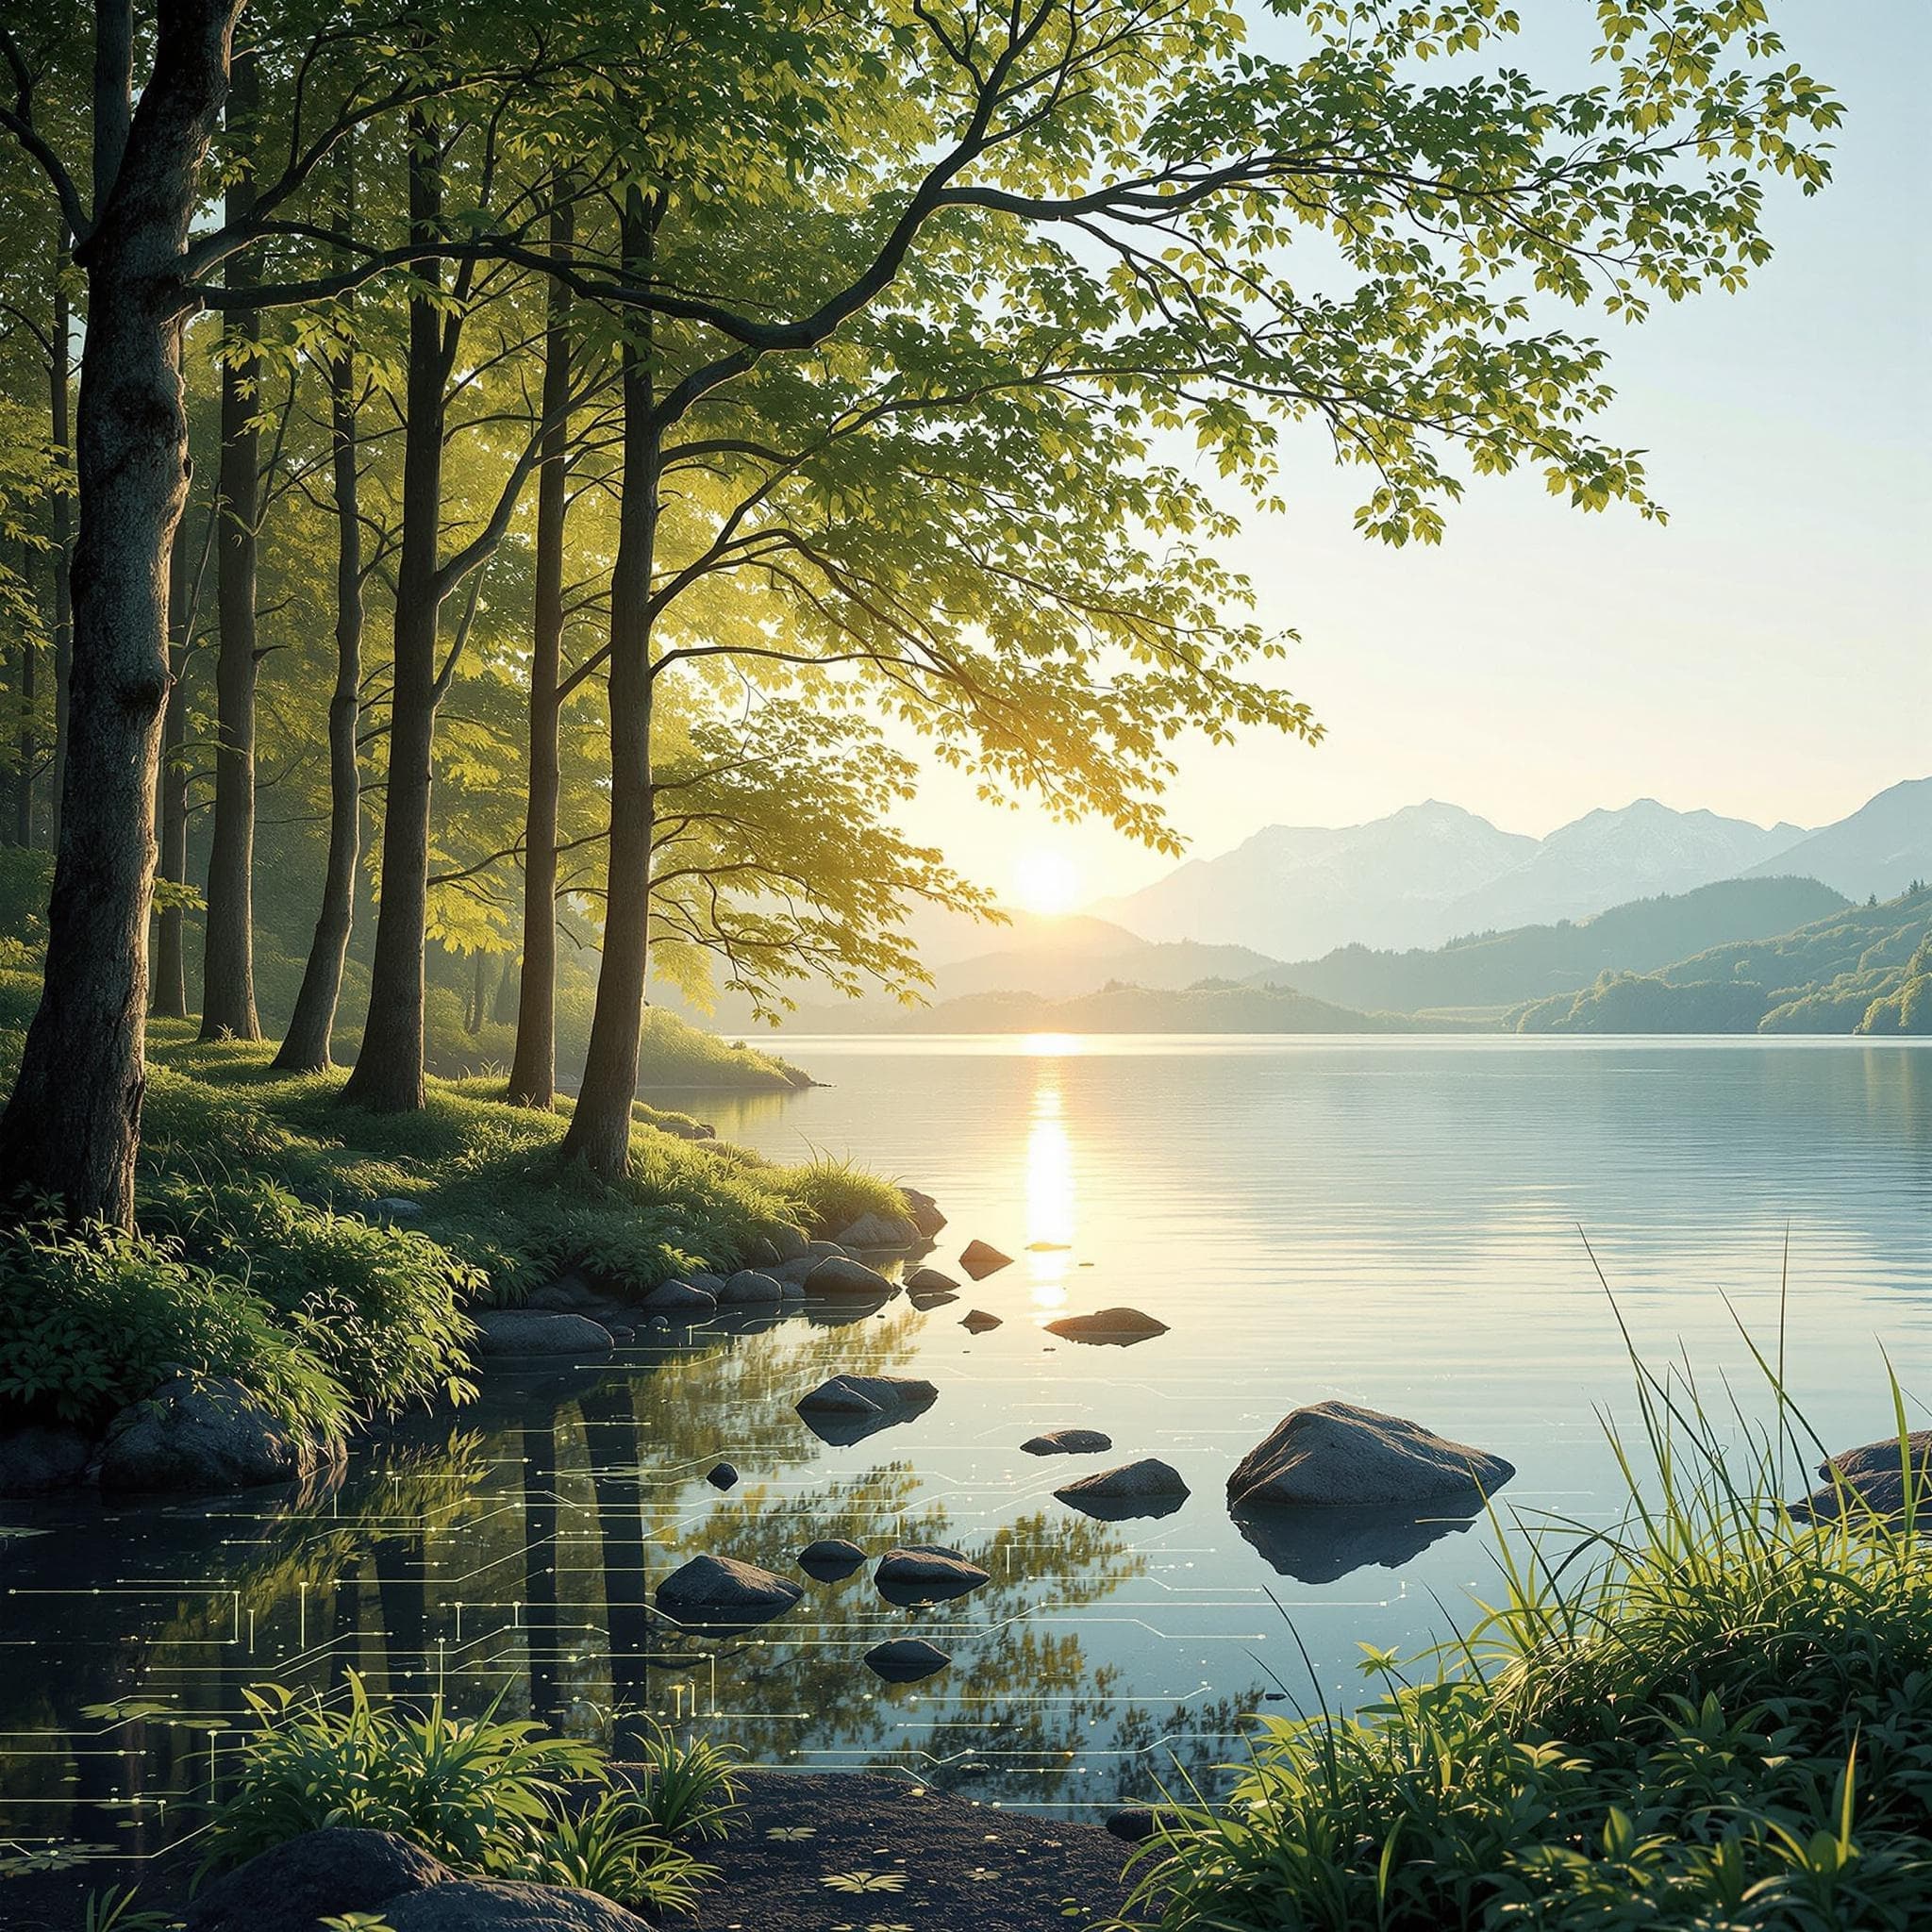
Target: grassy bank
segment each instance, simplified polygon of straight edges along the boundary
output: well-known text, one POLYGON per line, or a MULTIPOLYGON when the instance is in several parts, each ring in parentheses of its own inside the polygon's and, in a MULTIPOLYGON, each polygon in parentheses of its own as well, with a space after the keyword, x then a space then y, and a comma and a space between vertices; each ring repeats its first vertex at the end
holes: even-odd
POLYGON ((1543 1524, 1504 1546, 1502 1602, 1451 1647, 1407 1662, 1371 1651, 1364 1665, 1381 1692, 1358 1714, 1259 1720, 1253 1758, 1225 1807, 1183 1809, 1147 1851, 1135 1924, 1228 1932, 1491 1932, 1491 1928, 1657 1928, 1657 1932, 1904 1927, 1919 1924, 1932 1888, 1932 1568, 1914 1530, 1858 1508, 1820 1526, 1793 1517, 1784 1502, 1822 1452, 1798 1427, 1740 1456, 1678 1388, 1645 1382, 1648 1461, 1621 1527, 1543 1524))
MULTIPOLYGON (((869 1211, 904 1212, 898 1189, 835 1164, 779 1167, 725 1143, 679 1139, 680 1118, 637 1108, 629 1178, 606 1186, 558 1157, 569 1108, 544 1115, 504 1105, 498 1081, 432 1081, 421 1113, 381 1116, 340 1104, 341 1074, 290 1077, 272 1071, 268 1045, 198 1042, 185 1023, 153 1026, 135 1238, 32 1223, 0 1239, 0 1424, 53 1420, 92 1428, 156 1386, 168 1363, 238 1378, 292 1422, 334 1432, 408 1404, 464 1392, 470 1305, 513 1301, 561 1272, 579 1268, 618 1294, 636 1294, 673 1274, 733 1264, 780 1230, 832 1231, 869 1211)), ((0 973, 0 1077, 9 1078, 39 987, 31 974, 0 973)))

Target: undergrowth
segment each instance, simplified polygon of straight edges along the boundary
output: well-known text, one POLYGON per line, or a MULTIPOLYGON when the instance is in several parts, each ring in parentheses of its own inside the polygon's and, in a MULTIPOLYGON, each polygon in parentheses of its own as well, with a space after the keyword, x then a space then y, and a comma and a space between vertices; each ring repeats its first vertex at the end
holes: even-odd
MULTIPOLYGON (((149 1026, 150 1063, 137 1184, 138 1237, 95 1227, 69 1232, 43 1219, 0 1241, 0 1423, 51 1419, 92 1426, 155 1387, 167 1364, 237 1377, 291 1423, 339 1432, 368 1417, 468 1392, 469 1306, 513 1302, 558 1274, 578 1269, 614 1295, 636 1295, 675 1274, 738 1266, 774 1236, 832 1233, 872 1211, 904 1212, 898 1189, 835 1162, 777 1166, 725 1143, 682 1138, 688 1120, 637 1108, 629 1175, 608 1185, 560 1156, 569 1106, 549 1114, 508 1106, 500 1080, 430 1081, 423 1110, 389 1116, 341 1104, 343 1073, 291 1076, 274 1070, 266 1044, 199 1041, 184 1022, 149 1026)), ((0 970, 0 1079, 9 1073, 39 989, 32 973, 0 970)))
MULTIPOLYGON (((1776 1397, 1774 1425, 1762 1430, 1707 1414, 1688 1379, 1638 1367, 1644 1432, 1638 1456, 1612 1432, 1629 1507, 1612 1529, 1548 1519, 1498 1527, 1504 1593, 1465 1636, 1409 1663, 1372 1651, 1364 1666, 1378 1690, 1360 1711, 1257 1718, 1252 1752, 1225 1806, 1179 1805, 1145 1851, 1129 1923, 1222 1932, 1506 1932, 1506 1928, 1830 1932, 1920 1925, 1932 1890, 1932 1566, 1911 1516, 1880 1518, 1840 1483, 1836 1503, 1812 1522, 1785 1502, 1803 1459, 1823 1452, 1764 1367, 1776 1397)), ((1904 1470, 1911 1467, 1902 1402, 1892 1385, 1904 1470)))

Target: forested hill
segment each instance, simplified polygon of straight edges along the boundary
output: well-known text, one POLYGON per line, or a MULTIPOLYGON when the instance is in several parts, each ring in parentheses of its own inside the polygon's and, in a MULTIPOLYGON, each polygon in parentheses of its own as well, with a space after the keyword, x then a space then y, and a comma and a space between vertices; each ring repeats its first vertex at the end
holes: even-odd
POLYGON ((1651 974, 1607 974, 1590 990, 1539 1001, 1518 1015, 1518 1029, 1526 1032, 1749 1032, 1844 1033, 1932 1032, 1932 889, 1921 885, 1890 902, 1846 908, 1776 938, 1719 945, 1651 974))
MULTIPOLYGON (((1171 1033, 1340 1034, 1435 1031, 1441 1024, 1405 1015, 1357 1012, 1293 990, 1208 981, 1182 991, 1117 985, 1075 997, 1057 1000, 1022 992, 991 992, 946 1000, 929 1008, 901 1009, 889 1021, 870 1020, 868 1029, 929 1033, 1171 1033)), ((816 1008, 798 1022, 806 1030, 838 1031, 852 1016, 816 1008)))
POLYGON ((1630 901, 1591 918, 1473 935, 1439 948, 1391 952, 1350 944, 1315 960, 1271 969, 1255 982, 1284 985, 1351 1008, 1395 1012, 1502 1009, 1560 992, 1583 991, 1606 972, 1647 974, 1723 943, 1768 939, 1840 911, 1849 904, 1840 893, 1807 877, 1724 880, 1686 892, 1630 901))

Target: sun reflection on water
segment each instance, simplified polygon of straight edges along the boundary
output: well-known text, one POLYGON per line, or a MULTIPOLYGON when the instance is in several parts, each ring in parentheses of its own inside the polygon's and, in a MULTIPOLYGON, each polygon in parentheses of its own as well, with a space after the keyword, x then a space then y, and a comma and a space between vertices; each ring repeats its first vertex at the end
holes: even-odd
POLYGON ((1076 1223, 1076 1204, 1071 1142, 1065 1123, 1063 1096, 1057 1064, 1043 1063, 1033 1096, 1026 1162, 1027 1230, 1032 1295, 1036 1307, 1054 1309, 1064 1304, 1076 1223))

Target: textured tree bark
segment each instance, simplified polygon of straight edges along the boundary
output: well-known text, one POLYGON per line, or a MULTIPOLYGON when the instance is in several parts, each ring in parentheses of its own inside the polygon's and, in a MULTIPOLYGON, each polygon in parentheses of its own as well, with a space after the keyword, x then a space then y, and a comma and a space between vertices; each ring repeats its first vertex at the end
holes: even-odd
MULTIPOLYGON (((618 548, 611 579, 608 694, 612 767, 606 917, 595 1008, 583 1083, 563 1150, 607 1179, 626 1174, 648 963, 651 847, 653 843, 651 590, 661 463, 660 431, 655 417, 648 321, 638 317, 622 351, 623 476, 618 548)), ((635 191, 622 217, 626 271, 648 275, 653 226, 635 191)))
MULTIPOLYGON (((555 1100, 555 1015, 557 853, 559 810, 558 698, 563 625, 563 578, 569 476, 569 427, 566 416, 572 380, 568 288, 555 276, 549 285, 542 407, 546 424, 537 507, 532 654, 528 706, 529 779, 525 829, 523 951, 518 991, 517 1031, 508 1098, 514 1104, 549 1110, 555 1100)), ((552 209, 549 240, 553 254, 567 258, 574 239, 573 210, 567 204, 552 209)))
MULTIPOLYGON (((73 541, 73 508, 65 489, 55 492, 51 508, 54 584, 52 634, 55 683, 55 730, 50 782, 50 843, 58 847, 67 737, 73 633, 70 574, 73 541)), ((49 374, 50 440, 58 459, 65 469, 72 461, 70 368, 71 307, 61 269, 68 254, 68 230, 63 217, 57 230, 56 278, 53 299, 52 352, 49 374)))
POLYGON ((125 0, 97 0, 95 165, 112 191, 96 194, 96 226, 79 252, 90 288, 75 447, 79 525, 74 558, 74 645, 61 820, 42 999, 29 1027, 15 1085, 0 1124, 0 1196, 18 1211, 40 1198, 55 1201, 71 1216, 132 1225, 134 1165, 145 1080, 144 1029, 158 754, 167 689, 166 590, 168 550, 187 492, 188 437, 178 363, 178 319, 187 303, 178 268, 208 141, 225 92, 230 33, 242 0, 172 0, 161 11, 139 123, 127 131, 130 10, 125 0))
MULTIPOLYGON (((17 647, 14 687, 21 708, 16 758, 13 842, 25 850, 34 844, 35 766, 39 750, 34 728, 34 713, 38 664, 33 641, 24 625, 17 647)), ((23 579, 31 585, 38 559, 29 542, 23 541, 21 560, 23 579)))
MULTIPOLYGON (((401 539, 394 625, 394 666, 376 933, 368 1015, 358 1056, 341 1097, 378 1111, 408 1111, 424 1106, 424 962, 434 722, 438 702, 436 650, 443 586, 439 563, 447 377, 456 323, 446 325, 429 295, 421 295, 409 307, 401 539)), ((430 241, 438 232, 441 202, 432 129, 414 116, 408 174, 412 239, 430 241)), ((440 272, 425 266, 417 273, 439 287, 440 272)))
MULTIPOLYGON (((187 882, 187 780, 182 759, 187 716, 186 670, 194 567, 183 523, 171 545, 169 577, 170 684, 164 717, 158 783, 160 833, 158 876, 179 885, 187 882)), ((158 1017, 185 1019, 189 1013, 185 962, 185 912, 177 904, 158 913, 152 1010, 158 1017)))
POLYGON ((331 1066, 331 1042, 353 923, 355 880, 360 855, 359 758, 358 742, 363 610, 357 409, 352 359, 344 353, 330 367, 333 484, 337 526, 337 672, 329 708, 330 819, 322 904, 293 1013, 274 1065, 289 1072, 321 1072, 331 1066))
MULTIPOLYGON (((253 978, 252 863, 255 823, 256 684, 258 657, 256 613, 259 472, 258 311, 239 308, 224 315, 225 357, 222 377, 217 573, 219 647, 216 663, 217 731, 212 835, 206 898, 201 1037, 260 1039, 253 978)), ((245 47, 234 58, 227 111, 230 129, 249 147, 258 103, 256 55, 245 47)), ((230 223, 245 223, 254 211, 254 187, 245 175, 226 189, 226 213, 230 223)))

